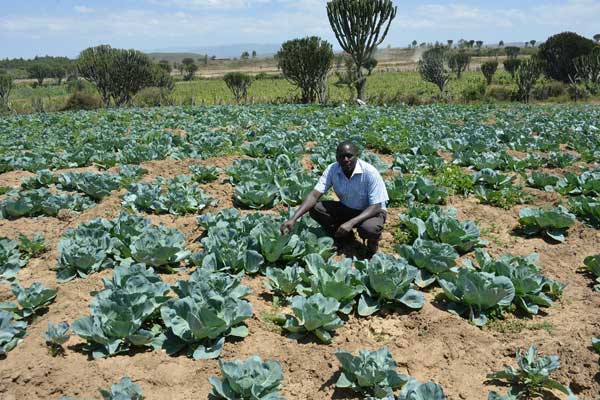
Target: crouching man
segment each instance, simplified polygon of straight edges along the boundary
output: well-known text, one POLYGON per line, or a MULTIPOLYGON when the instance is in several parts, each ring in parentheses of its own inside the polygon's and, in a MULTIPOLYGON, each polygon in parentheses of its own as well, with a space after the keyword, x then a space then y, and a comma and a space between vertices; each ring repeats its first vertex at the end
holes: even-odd
POLYGON ((296 221, 307 212, 333 237, 340 241, 353 237, 353 229, 357 228, 359 236, 366 241, 369 258, 377 252, 386 217, 386 203, 389 199, 383 179, 375 167, 368 163, 359 159, 357 146, 353 142, 346 141, 339 144, 336 150, 336 162, 328 166, 315 187, 304 200, 293 216, 281 225, 281 233, 287 233, 292 229, 296 221), (322 195, 326 193, 332 187, 340 201, 319 201, 322 195))

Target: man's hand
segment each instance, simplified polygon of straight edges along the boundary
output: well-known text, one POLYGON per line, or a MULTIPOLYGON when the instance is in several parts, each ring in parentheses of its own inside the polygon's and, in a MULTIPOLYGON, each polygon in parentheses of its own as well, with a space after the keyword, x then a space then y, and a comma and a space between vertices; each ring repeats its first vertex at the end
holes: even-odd
POLYGON ((349 221, 345 223, 339 226, 339 227, 335 233, 334 237, 340 238, 346 236, 351 233, 351 232, 354 227, 353 222, 349 221))
POLYGON ((282 234, 287 234, 292 231, 292 229, 295 223, 296 222, 290 219, 291 220, 287 220, 280 226, 280 230, 282 234))

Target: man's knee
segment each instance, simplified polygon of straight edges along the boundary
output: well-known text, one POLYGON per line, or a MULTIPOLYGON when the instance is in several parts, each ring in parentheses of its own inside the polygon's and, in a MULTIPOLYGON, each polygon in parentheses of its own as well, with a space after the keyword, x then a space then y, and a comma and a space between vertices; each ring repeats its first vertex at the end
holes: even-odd
POLYGON ((384 228, 385 220, 385 215, 379 215, 368 219, 358 226, 357 230, 361 238, 366 239, 379 239, 384 228))

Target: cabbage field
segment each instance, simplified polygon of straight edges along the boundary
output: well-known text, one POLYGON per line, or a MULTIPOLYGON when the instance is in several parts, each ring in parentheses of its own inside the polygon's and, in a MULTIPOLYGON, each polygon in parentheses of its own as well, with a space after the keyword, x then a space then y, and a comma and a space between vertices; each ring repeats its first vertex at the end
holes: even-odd
POLYGON ((334 107, 283 105, 102 110, 98 112, 50 113, 0 119, 0 399, 350 399, 448 400, 470 399, 598 399, 600 387, 600 106, 438 105, 415 107, 334 107), (283 236, 278 227, 311 190, 342 140, 353 140, 362 148, 361 158, 374 165, 385 179, 390 199, 380 252, 366 260, 366 246, 359 240, 337 244, 307 215, 283 236))

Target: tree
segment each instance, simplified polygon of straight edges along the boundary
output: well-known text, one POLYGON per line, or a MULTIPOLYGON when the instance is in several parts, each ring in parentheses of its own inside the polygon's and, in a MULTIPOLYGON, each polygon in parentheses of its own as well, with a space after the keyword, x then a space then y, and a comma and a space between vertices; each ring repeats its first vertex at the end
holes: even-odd
POLYGON ((327 85, 327 78, 333 62, 334 56, 331 44, 315 36, 292 40, 284 42, 276 55, 278 62, 278 66, 282 71, 285 78, 300 88, 302 95, 302 103, 310 103, 316 101, 324 102, 325 98, 327 85))
POLYGON ((514 79, 518 87, 518 96, 520 100, 526 103, 529 101, 532 89, 535 83, 541 74, 542 70, 538 60, 534 59, 529 59, 522 62, 516 71, 514 79))
POLYGON ((397 9, 391 0, 332 0, 327 3, 327 14, 332 29, 342 49, 349 54, 354 63, 356 80, 354 84, 357 92, 357 98, 363 100, 366 81, 362 70, 366 61, 372 57, 377 46, 385 39, 391 23, 396 15, 397 9))
POLYGON ((510 74, 513 79, 515 78, 515 74, 517 70, 521 63, 521 60, 516 58, 509 58, 503 62, 504 69, 510 74))
POLYGON ((249 57, 250 56, 248 52, 246 51, 242 52, 240 59, 241 58, 243 60, 247 60, 249 57))
POLYGON ((457 75, 457 79, 460 79, 463 71, 465 71, 469 64, 470 64, 471 56, 464 51, 454 52, 449 54, 447 58, 449 68, 457 75))
POLYGON ((468 47, 470 48, 474 48, 473 47, 475 43, 475 40, 470 40, 466 43, 468 43, 468 47))
POLYGON ((252 56, 251 54, 252 59, 255 59, 257 56, 257 54, 255 50, 252 50, 252 56))
POLYGON ((111 46, 107 45, 99 45, 99 46, 87 48, 80 53, 77 63, 77 69, 80 76, 94 84, 99 92, 105 106, 108 107, 110 103, 112 82, 111 75, 113 59, 113 50, 111 46))
POLYGON ((508 58, 509 59, 513 59, 517 58, 520 52, 520 48, 516 46, 506 46, 504 50, 508 58))
POLYGON ((168 60, 160 60, 157 65, 165 71, 165 72, 169 73, 173 70, 172 69, 171 65, 168 60))
POLYGON ((181 63, 185 66, 186 65, 190 65, 195 63, 194 59, 190 57, 185 57, 187 58, 183 58, 181 63))
POLYGON ((452 48, 453 42, 453 41, 454 40, 451 39, 447 40, 447 42, 448 48, 452 48))
POLYGON ((590 54, 578 57, 574 59, 575 75, 573 81, 574 84, 582 83, 591 94, 597 94, 600 90, 600 47, 596 47, 590 54))
POLYGON ((238 102, 242 99, 246 99, 247 95, 247 91, 250 86, 252 82, 252 78, 244 73, 238 72, 231 72, 224 75, 224 80, 229 89, 231 90, 234 95, 236 102, 238 102))
POLYGON ((5 73, 0 73, 0 111, 4 110, 9 108, 8 103, 9 105, 9 99, 10 93, 13 87, 13 80, 11 76, 5 73))
POLYGON ((444 47, 434 47, 424 52, 421 59, 418 63, 418 72, 424 80, 435 84, 440 90, 440 94, 444 93, 445 87, 450 78, 450 74, 445 65, 446 61, 446 53, 447 49, 444 47))
POLYGON ((496 61, 487 61, 482 64, 481 67, 482 74, 483 74, 486 80, 487 85, 491 85, 493 77, 498 67, 498 62, 496 61))
POLYGON ((418 43, 418 41, 417 40, 413 40, 412 43, 412 47, 415 48, 417 47, 418 43))
POLYGON ((375 67, 377 66, 378 62, 376 58, 374 57, 370 57, 372 58, 367 59, 363 65, 363 66, 367 71, 368 72, 368 76, 370 76, 375 67))
POLYGON ((504 41, 502 40, 500 40, 498 46, 500 47, 504 47, 504 41))
POLYGON ((535 40, 530 40, 529 43, 531 47, 535 47, 535 44, 538 42, 535 40))
POLYGON ((593 37, 593 38, 596 42, 600 43, 600 33, 596 34, 593 37))
POLYGON ((49 66, 49 77, 53 78, 57 80, 57 84, 60 85, 62 81, 66 76, 67 72, 65 67, 64 66, 57 63, 54 63, 49 66))
POLYGON ((30 65, 27 69, 28 74, 31 79, 36 79, 39 85, 42 85, 45 78, 49 78, 52 74, 52 70, 50 65, 43 61, 37 61, 30 65))
POLYGON ((196 72, 199 68, 193 61, 192 63, 182 64, 182 68, 185 74, 184 75, 183 79, 186 81, 194 80, 193 79, 196 72))
POLYGON ((574 77, 576 72, 573 60, 578 57, 590 54, 597 44, 591 40, 572 32, 564 32, 549 37, 546 41, 538 47, 538 55, 544 64, 544 72, 547 77, 567 83, 574 77))
POLYGON ((105 106, 109 106, 111 98, 117 106, 129 103, 134 95, 142 89, 148 87, 162 87, 172 90, 174 84, 171 77, 161 68, 157 65, 152 63, 151 59, 145 54, 133 49, 115 49, 106 44, 86 49, 81 52, 77 61, 77 68, 80 76, 94 84, 101 96, 105 106))
POLYGON ((475 42, 475 45, 478 50, 482 50, 481 49, 483 45, 483 41, 479 40, 475 42))

